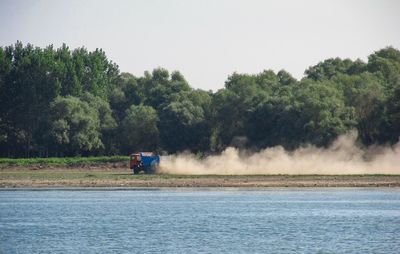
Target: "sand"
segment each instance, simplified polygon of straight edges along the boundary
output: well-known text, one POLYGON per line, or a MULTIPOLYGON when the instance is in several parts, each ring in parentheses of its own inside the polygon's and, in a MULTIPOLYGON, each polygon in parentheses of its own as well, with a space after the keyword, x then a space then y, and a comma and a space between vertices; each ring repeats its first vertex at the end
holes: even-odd
POLYGON ((130 170, 124 167, 109 167, 89 166, 76 168, 72 167, 48 167, 44 168, 32 166, 28 168, 16 167, 8 167, 0 169, 0 188, 73 187, 244 187, 248 188, 259 187, 400 187, 400 175, 184 175, 162 174, 144 175, 146 174, 132 175, 130 170))

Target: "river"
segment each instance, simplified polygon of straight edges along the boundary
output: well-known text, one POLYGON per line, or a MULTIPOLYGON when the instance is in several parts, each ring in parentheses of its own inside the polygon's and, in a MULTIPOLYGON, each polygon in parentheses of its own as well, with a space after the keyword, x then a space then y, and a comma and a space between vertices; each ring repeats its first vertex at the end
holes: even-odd
POLYGON ((336 188, 324 189, 316 188, 312 189, 154 189, 119 190, 94 189, 4 190, 0 190, 0 253, 322 253, 400 253, 400 189, 392 188, 361 189, 351 188, 336 188))

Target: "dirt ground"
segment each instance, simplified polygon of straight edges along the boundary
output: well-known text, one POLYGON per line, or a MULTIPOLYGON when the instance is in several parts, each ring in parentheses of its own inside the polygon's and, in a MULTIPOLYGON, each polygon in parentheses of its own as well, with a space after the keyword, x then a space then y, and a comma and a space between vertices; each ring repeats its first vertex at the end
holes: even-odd
POLYGON ((160 174, 146 175, 142 174, 138 175, 132 175, 130 170, 124 165, 88 165, 90 166, 68 167, 42 167, 38 166, 22 167, 10 167, 0 168, 0 188, 18 188, 41 187, 245 187, 249 188, 258 187, 400 187, 400 175, 176 175, 160 174))

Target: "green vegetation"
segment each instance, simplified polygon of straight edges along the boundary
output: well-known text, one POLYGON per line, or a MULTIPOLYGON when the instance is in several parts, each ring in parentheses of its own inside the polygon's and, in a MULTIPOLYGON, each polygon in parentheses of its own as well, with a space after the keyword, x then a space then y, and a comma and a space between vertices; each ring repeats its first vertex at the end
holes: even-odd
POLYGON ((5 166, 20 166, 41 165, 61 166, 78 165, 84 165, 89 164, 91 165, 96 164, 109 163, 124 162, 128 163, 129 157, 127 156, 100 156, 96 157, 69 157, 59 158, 55 157, 51 158, 20 158, 16 159, 6 158, 0 158, 0 167, 5 166))
POLYGON ((229 145, 256 150, 272 146, 281 145, 288 149, 293 149, 305 143, 327 147, 337 136, 354 129, 358 131, 360 143, 365 145, 380 144, 393 144, 398 142, 400 134, 400 50, 390 47, 373 52, 366 61, 332 58, 305 69, 305 77, 298 81, 284 70, 277 72, 266 70, 254 75, 234 73, 228 77, 224 88, 214 92, 193 89, 178 71, 171 73, 161 67, 145 74, 140 78, 127 73, 120 73, 117 65, 109 60, 101 49, 90 52, 83 48, 71 50, 65 45, 57 49, 52 47, 40 48, 18 42, 13 46, 0 47, 0 157, 48 157, 126 155, 134 151, 145 150, 172 153, 189 150, 195 153, 204 154, 221 151, 229 145))

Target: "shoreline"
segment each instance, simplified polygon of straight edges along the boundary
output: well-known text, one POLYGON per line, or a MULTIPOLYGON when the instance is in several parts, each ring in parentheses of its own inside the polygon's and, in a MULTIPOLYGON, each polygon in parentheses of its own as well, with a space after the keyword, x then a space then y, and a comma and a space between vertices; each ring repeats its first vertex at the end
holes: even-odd
POLYGON ((132 175, 130 171, 125 169, 59 169, 55 170, 3 169, 0 170, 0 189, 39 188, 147 188, 311 188, 350 187, 366 188, 385 187, 400 187, 400 175, 194 175, 146 174, 132 175))
POLYGON ((283 191, 300 190, 304 191, 325 190, 327 191, 332 190, 351 190, 355 189, 362 190, 373 190, 384 189, 396 191, 400 191, 400 187, 15 187, 9 188, 0 188, 0 192, 15 191, 39 191, 37 192, 46 191, 109 191, 147 191, 151 192, 156 191, 219 191, 283 191))

